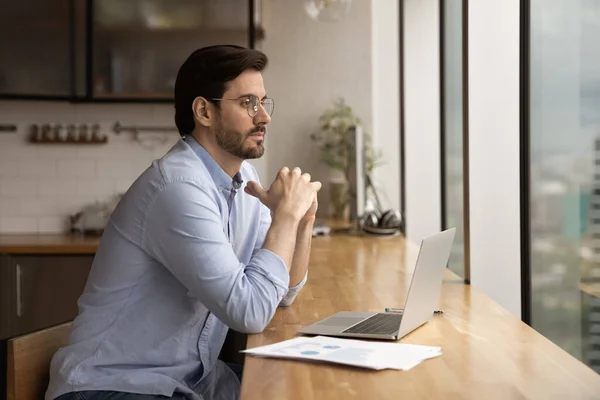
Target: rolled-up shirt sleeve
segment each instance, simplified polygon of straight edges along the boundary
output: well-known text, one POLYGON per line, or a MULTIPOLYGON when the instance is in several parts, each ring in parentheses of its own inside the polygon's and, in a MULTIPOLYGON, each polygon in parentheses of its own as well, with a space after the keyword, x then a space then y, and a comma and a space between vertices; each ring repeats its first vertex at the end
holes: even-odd
POLYGON ((284 296, 279 305, 281 307, 287 307, 291 305, 295 299, 297 295, 301 290, 305 284, 307 280, 308 272, 308 268, 302 281, 298 284, 294 286, 289 288, 287 294, 284 296))
POLYGON ((281 257, 266 249, 257 249, 247 265, 243 265, 236 256, 224 232, 218 204, 198 182, 183 181, 169 184, 159 192, 151 203, 144 229, 143 246, 148 253, 162 264, 198 299, 225 324, 238 331, 248 333, 261 332, 271 320, 279 304, 288 292, 289 274, 281 257))

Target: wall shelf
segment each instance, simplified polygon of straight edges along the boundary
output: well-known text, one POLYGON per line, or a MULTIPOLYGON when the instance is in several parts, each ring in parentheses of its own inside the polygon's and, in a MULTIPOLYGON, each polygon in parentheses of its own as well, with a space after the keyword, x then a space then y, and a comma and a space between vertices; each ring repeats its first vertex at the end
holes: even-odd
POLYGON ((79 144, 84 145, 98 145, 108 143, 108 135, 98 133, 100 128, 98 124, 93 124, 90 130, 87 124, 81 124, 77 132, 75 125, 68 125, 66 134, 61 132, 61 125, 44 124, 40 126, 35 124, 30 127, 30 132, 27 138, 27 142, 34 144, 66 144, 75 145, 79 144))
POLYGON ((29 143, 38 144, 69 144, 74 145, 78 144, 85 145, 89 145, 96 144, 96 145, 108 143, 108 138, 105 134, 101 136, 96 138, 83 139, 77 138, 33 138, 31 136, 28 140, 29 143))

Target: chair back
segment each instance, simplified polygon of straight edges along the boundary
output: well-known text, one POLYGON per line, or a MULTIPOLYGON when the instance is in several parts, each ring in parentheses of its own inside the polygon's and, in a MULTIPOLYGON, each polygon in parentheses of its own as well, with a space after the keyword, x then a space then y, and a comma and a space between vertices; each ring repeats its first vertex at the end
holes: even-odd
POLYGON ((7 375, 7 400, 38 400, 43 399, 49 382, 49 369, 51 360, 55 352, 61 347, 66 344, 72 323, 70 322, 13 338, 8 340, 7 375))

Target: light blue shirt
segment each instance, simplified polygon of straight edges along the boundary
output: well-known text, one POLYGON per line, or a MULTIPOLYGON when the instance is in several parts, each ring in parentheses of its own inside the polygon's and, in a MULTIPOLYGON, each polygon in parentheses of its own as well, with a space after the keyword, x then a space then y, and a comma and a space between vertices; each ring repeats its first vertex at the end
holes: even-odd
MULTIPOLYGON (((260 333, 270 321, 279 305, 289 305, 306 281, 306 276, 295 288, 289 288, 289 273, 281 257, 261 247, 271 222, 269 210, 256 199, 243 191, 243 186, 234 192, 232 180, 192 136, 177 142, 165 156, 155 161, 133 184, 114 211, 101 239, 84 292, 78 302, 79 314, 74 321, 68 344, 53 356, 50 371, 50 382, 45 399, 50 400, 70 391, 108 390, 171 396, 174 391, 187 393, 191 399, 237 398, 240 389, 237 377, 218 357, 229 327, 243 333, 260 333)), ((257 173, 251 164, 244 162, 240 171, 243 181, 258 180, 257 173)))

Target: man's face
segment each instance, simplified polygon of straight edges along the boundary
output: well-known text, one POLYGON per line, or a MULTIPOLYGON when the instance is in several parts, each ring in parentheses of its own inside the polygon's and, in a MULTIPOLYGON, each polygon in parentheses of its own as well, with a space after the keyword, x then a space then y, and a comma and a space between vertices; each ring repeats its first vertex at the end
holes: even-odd
POLYGON ((229 87, 223 95, 223 99, 229 99, 220 101, 219 119, 213 127, 217 143, 223 150, 241 159, 251 159, 260 158, 264 153, 264 141, 266 133, 266 126, 271 120, 269 115, 260 104, 260 100, 266 97, 262 74, 254 70, 247 70, 230 83, 229 87), (258 109, 254 117, 250 117, 249 110, 252 111, 252 106, 248 104, 251 95, 258 97, 258 109))

